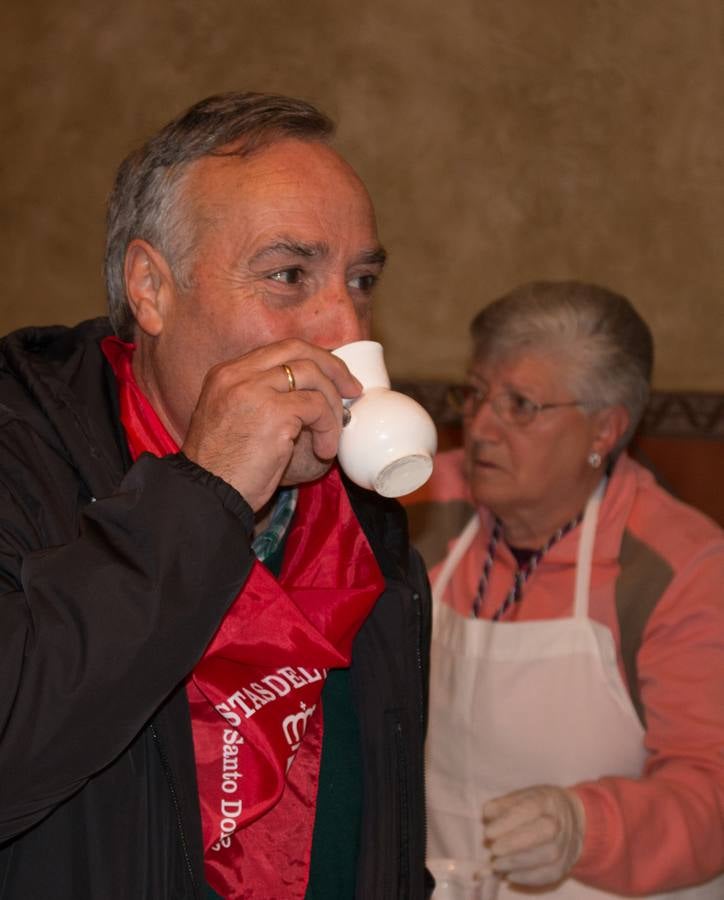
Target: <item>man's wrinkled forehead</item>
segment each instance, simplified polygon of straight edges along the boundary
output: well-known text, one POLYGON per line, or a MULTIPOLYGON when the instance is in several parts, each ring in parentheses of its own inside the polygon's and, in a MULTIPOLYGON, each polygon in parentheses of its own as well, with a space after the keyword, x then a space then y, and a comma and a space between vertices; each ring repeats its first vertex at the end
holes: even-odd
POLYGON ((321 141, 283 137, 276 140, 268 140, 249 149, 246 143, 228 145, 213 153, 202 156, 188 164, 187 179, 194 184, 211 183, 215 180, 222 180, 227 184, 231 183, 241 191, 251 191, 256 183, 275 183, 282 189, 286 186, 314 182, 324 182, 333 177, 338 183, 346 182, 350 188, 365 196, 371 205, 371 200, 363 183, 351 165, 327 142, 321 141))
POLYGON ((374 209, 366 188, 352 168, 337 152, 324 143, 287 139, 269 145, 246 157, 228 154, 202 157, 189 168, 184 189, 199 224, 228 224, 254 221, 254 229, 276 231, 285 223, 287 233, 315 240, 333 242, 351 227, 355 232, 368 234, 365 250, 376 252, 378 247, 374 209), (319 227, 319 236, 309 235, 319 227))

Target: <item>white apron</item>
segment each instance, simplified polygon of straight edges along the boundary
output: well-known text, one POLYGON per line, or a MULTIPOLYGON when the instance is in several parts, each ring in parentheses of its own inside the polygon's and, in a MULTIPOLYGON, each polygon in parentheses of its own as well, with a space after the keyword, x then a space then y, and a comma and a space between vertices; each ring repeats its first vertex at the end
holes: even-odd
MULTIPOLYGON (((485 861, 481 812, 485 800, 536 784, 569 785, 607 775, 639 777, 645 761, 644 732, 619 672, 611 631, 588 618, 589 584, 598 513, 605 485, 603 481, 586 506, 578 549, 573 617, 565 619, 510 623, 462 617, 442 600, 451 575, 473 540, 480 524, 476 514, 466 526, 445 562, 434 587, 429 721, 426 751, 428 858, 447 857, 485 861)), ((502 883, 499 899, 531 896, 571 900, 619 896, 583 885, 570 877, 551 890, 530 892, 502 883)), ((718 879, 700 887, 652 896, 680 900, 723 900, 724 880, 718 879)))

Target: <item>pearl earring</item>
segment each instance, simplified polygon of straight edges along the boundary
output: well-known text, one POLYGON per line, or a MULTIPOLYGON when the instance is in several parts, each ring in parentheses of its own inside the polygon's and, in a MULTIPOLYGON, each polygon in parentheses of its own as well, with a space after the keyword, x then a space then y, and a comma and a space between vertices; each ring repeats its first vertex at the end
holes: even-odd
POLYGON ((602 460, 601 454, 595 451, 591 451, 588 456, 587 459, 588 464, 594 469, 596 469, 600 467, 602 460))

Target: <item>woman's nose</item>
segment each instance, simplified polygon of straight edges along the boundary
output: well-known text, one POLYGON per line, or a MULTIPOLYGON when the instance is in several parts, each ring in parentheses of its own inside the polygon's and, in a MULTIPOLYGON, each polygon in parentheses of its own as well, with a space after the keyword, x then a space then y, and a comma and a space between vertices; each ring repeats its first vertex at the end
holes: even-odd
POLYGON ((470 436, 476 439, 486 439, 497 436, 500 433, 501 423, 499 418, 492 406, 489 397, 486 397, 477 407, 475 411, 466 421, 466 429, 470 436))

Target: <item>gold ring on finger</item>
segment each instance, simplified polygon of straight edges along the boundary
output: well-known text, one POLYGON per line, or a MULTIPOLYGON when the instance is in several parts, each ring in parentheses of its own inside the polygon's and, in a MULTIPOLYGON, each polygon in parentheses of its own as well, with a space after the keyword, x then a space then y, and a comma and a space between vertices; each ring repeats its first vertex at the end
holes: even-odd
POLYGON ((289 389, 290 392, 296 390, 296 383, 294 375, 292 370, 290 366, 286 364, 281 364, 281 368, 282 367, 287 377, 289 389))

